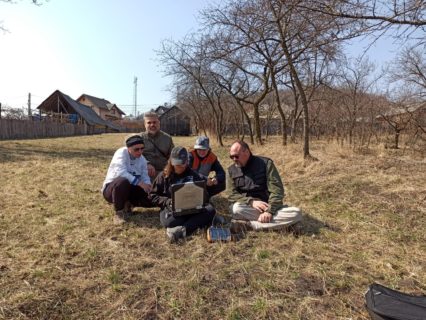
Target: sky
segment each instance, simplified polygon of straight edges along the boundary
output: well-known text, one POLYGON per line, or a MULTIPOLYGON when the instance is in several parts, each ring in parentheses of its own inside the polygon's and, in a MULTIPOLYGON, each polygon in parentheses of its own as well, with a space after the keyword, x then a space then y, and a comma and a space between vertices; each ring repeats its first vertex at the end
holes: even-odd
MULTIPOLYGON (((33 110, 52 93, 57 89, 75 99, 84 93, 108 100, 118 105, 127 115, 134 114, 134 77, 137 77, 137 114, 142 113, 165 103, 173 103, 173 97, 168 89, 172 84, 172 79, 164 76, 155 51, 160 49, 162 41, 166 39, 179 40, 189 33, 197 31, 198 25, 197 17, 200 10, 208 6, 211 1, 203 0, 50 0, 39 6, 32 5, 30 0, 21 0, 12 4, 0 2, 0 24, 9 31, 0 33, 0 103, 13 107, 27 107, 29 93, 31 93, 31 105, 33 110)), ((396 51, 390 40, 382 39, 368 51, 373 63, 384 64, 389 63, 396 51)), ((367 45, 358 38, 346 51, 352 55, 358 55, 367 45)))
POLYGON ((155 51, 160 49, 162 41, 166 39, 178 40, 197 29, 197 13, 208 5, 208 0, 50 0, 37 7, 28 0, 9 4, 0 1, 0 24, 9 31, 0 33, 0 103, 14 107, 28 106, 28 93, 31 93, 31 103, 33 110, 53 92, 57 89, 76 100, 83 93, 108 100, 116 104, 128 115, 134 112, 134 77, 137 77, 137 112, 142 113, 165 103, 173 102, 173 97, 167 89, 172 79, 163 76, 155 51))

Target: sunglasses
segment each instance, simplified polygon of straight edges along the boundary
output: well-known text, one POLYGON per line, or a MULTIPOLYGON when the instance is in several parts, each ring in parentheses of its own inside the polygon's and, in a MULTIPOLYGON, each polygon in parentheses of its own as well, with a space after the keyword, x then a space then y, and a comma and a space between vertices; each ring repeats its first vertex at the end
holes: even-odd
POLYGON ((229 155, 230 159, 234 160, 238 160, 239 159, 239 155, 230 155, 230 157, 229 155))
POLYGON ((133 151, 136 152, 143 151, 144 149, 144 147, 139 147, 141 148, 133 148, 133 151))

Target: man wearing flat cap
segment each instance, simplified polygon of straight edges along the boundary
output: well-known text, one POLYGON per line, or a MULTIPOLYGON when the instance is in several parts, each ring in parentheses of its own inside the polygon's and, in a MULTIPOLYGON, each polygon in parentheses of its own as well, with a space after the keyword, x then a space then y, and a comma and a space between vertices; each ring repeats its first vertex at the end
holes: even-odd
POLYGON ((151 182, 148 175, 147 162, 143 155, 144 145, 144 139, 139 135, 133 134, 125 137, 125 146, 116 150, 109 166, 107 174, 102 187, 102 193, 107 202, 112 203, 116 212, 115 223, 121 223, 125 221, 131 213, 131 206, 152 207, 150 200, 148 199, 148 195, 151 190, 151 182))

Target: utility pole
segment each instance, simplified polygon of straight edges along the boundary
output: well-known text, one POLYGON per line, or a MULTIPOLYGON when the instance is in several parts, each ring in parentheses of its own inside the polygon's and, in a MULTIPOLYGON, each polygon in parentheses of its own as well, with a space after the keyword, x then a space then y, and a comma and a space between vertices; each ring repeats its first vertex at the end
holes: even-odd
POLYGON ((31 93, 28 93, 28 118, 31 119, 31 93))
POLYGON ((1 106, 2 104, 0 102, 0 120, 1 118, 1 106))
POLYGON ((134 116, 136 119, 137 115, 137 78, 135 75, 134 80, 134 116))

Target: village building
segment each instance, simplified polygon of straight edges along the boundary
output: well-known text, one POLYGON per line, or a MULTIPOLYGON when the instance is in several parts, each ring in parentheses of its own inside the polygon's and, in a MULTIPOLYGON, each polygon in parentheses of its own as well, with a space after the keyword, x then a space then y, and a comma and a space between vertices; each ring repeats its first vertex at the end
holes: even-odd
POLYGON ((110 132, 119 132, 121 128, 111 122, 103 119, 91 108, 74 100, 67 95, 58 90, 56 90, 37 107, 43 116, 40 119, 50 120, 54 122, 69 123, 82 125, 85 127, 84 134, 90 134, 110 132))
POLYGON ((121 120, 125 113, 121 110, 116 105, 105 99, 99 98, 86 94, 82 94, 76 101, 93 109, 96 114, 103 119, 109 121, 114 121, 121 120))

